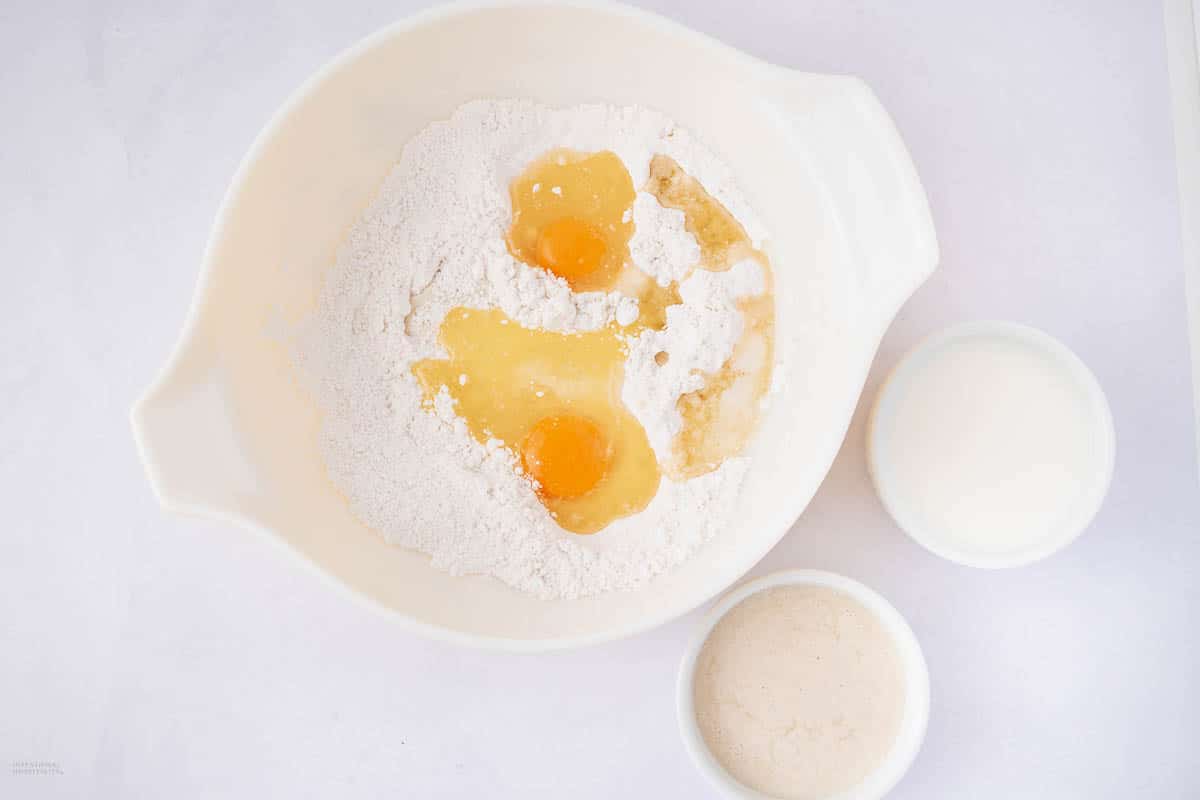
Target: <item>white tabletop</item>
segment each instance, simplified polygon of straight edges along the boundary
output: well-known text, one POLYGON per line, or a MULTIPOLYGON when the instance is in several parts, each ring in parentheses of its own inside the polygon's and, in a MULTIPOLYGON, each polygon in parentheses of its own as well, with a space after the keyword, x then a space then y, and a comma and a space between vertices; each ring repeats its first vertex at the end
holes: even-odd
POLYGON ((1197 447, 1200 452, 1200 0, 1164 0, 1164 24, 1166 28, 1167 54, 1171 85, 1182 239, 1190 324, 1192 355, 1192 367, 1197 425, 1197 447))
MULTIPOLYGON (((241 155, 272 111, 308 73, 349 44, 418 4, 403 2, 10 3, 0 13, 0 332, 0 466, 7 514, 0 565, 0 797, 206 798, 219 797, 711 797, 677 738, 671 689, 695 614, 632 640, 567 654, 514 658, 415 639, 330 589, 268 539, 214 522, 164 517, 143 478, 127 423, 127 409, 168 354, 189 302, 209 224, 241 155), (44 775, 14 762, 48 762, 44 775)), ((1113 491, 1091 530, 1066 552, 1032 568, 985 573, 942 562, 906 539, 885 516, 866 477, 861 407, 831 476, 794 530, 754 571, 803 566, 836 570, 877 588, 907 616, 927 651, 934 701, 926 746, 894 798, 1180 798, 1200 795, 1200 510, 1162 11, 1154 0, 858 3, 657 0, 649 5, 761 57, 806 70, 857 73, 875 87, 908 142, 932 201, 944 256, 941 268, 890 329, 864 396, 917 338, 961 319, 1002 318, 1033 324, 1064 340, 1095 370, 1111 401, 1119 441, 1113 491)))

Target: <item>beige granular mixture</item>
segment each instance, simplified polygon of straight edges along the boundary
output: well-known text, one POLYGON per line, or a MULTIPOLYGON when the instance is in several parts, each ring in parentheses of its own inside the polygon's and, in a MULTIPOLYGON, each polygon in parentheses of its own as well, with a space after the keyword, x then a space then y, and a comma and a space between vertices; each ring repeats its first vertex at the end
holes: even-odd
POLYGON ((700 731, 711 753, 736 780, 763 793, 787 800, 816 800, 853 787, 880 765, 897 737, 903 715, 905 694, 903 668, 894 641, 875 615, 850 596, 838 590, 816 586, 781 586, 753 594, 725 615, 707 639, 697 659, 693 698, 700 731))

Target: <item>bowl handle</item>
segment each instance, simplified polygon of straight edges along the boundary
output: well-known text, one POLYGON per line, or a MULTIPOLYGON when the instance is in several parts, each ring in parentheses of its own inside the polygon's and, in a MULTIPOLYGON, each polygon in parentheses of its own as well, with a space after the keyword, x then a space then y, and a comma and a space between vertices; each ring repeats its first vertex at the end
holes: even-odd
POLYGON ((773 67, 768 94, 782 122, 800 140, 810 171, 825 186, 854 264, 859 265, 869 323, 877 326, 880 334, 901 306, 935 269, 940 255, 928 202, 911 159, 889 115, 866 84, 854 77, 817 75, 773 67))
POLYGON ((257 472, 244 454, 230 409, 219 350, 191 323, 162 373, 133 407, 131 419, 134 435, 148 477, 161 504, 168 510, 183 513, 230 513, 236 511, 242 501, 257 494, 257 472))

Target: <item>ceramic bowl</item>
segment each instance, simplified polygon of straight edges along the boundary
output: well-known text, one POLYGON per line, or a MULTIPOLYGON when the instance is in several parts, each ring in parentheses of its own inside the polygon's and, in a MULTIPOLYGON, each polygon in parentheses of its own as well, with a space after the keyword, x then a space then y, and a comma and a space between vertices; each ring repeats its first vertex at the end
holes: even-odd
POLYGON ((518 3, 443 8, 400 22, 371 36, 325 66, 290 98, 255 141, 228 189, 204 255, 196 297, 174 354, 133 411, 134 430, 150 481, 165 508, 226 519, 270 536, 355 595, 368 599, 411 630, 462 643, 521 650, 571 647, 633 634, 681 615, 736 581, 782 537, 809 502, 839 448, 880 337, 899 307, 936 266, 937 246, 922 185, 892 123, 867 86, 853 78, 805 74, 766 64, 672 22, 633 9, 610 5, 518 3), (665 112, 702 139, 728 164, 771 235, 766 245, 776 271, 777 383, 749 453, 753 458, 736 521, 683 566, 635 591, 553 603, 526 596, 489 577, 453 577, 431 567, 427 556, 388 545, 354 518, 326 475, 317 448, 318 410, 300 386, 278 329, 303 318, 346 230, 366 206, 409 137, 471 99, 519 96, 559 107, 589 102, 647 106, 665 112))
POLYGON ((926 731, 930 704, 929 675, 922 651, 913 632, 899 612, 884 598, 864 585, 841 575, 817 570, 788 570, 752 580, 730 592, 716 603, 694 633, 681 663, 677 684, 677 711, 681 734, 687 751, 702 774, 726 796, 738 800, 776 800, 739 782, 726 771, 707 748, 697 723, 693 698, 696 661, 709 634, 725 615, 744 600, 758 592, 781 586, 817 586, 830 588, 849 595, 875 614, 894 641, 904 671, 905 703, 897 739, 880 765, 857 785, 848 790, 820 800, 878 800, 886 795, 904 775, 919 751, 926 731))
POLYGON ((1111 483, 1115 459, 1115 434, 1113 418, 1102 388, 1093 373, 1067 346, 1038 329, 1011 322, 983 321, 957 324, 925 339, 904 356, 879 388, 868 423, 867 457, 870 473, 881 502, 901 529, 929 551, 955 563, 982 568, 1002 568, 1022 566, 1047 558, 1075 541, 1097 515, 1111 483), (1040 521, 1043 530, 1020 545, 997 549, 975 545, 966 537, 949 536, 932 523, 917 501, 902 489, 903 482, 897 480, 896 452, 892 445, 897 406, 902 396, 917 390, 923 369, 956 345, 966 342, 979 342, 1032 355, 1049 374, 1058 374, 1063 385, 1075 387, 1077 400, 1074 416, 1088 427, 1092 458, 1080 476, 1079 488, 1074 498, 1065 498, 1059 511, 1040 521))

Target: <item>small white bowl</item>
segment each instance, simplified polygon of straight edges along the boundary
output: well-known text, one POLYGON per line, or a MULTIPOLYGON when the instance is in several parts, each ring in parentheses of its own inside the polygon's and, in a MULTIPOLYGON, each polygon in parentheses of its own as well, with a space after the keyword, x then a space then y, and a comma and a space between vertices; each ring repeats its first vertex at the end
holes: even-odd
POLYGON ((895 742, 882 763, 860 783, 851 789, 822 800, 877 800, 887 794, 908 770, 923 742, 927 725, 930 703, 929 675, 923 653, 913 632, 899 612, 884 598, 863 584, 837 574, 815 570, 789 570, 771 574, 748 582, 730 592, 718 601, 704 619, 685 651, 677 682, 677 714, 684 744, 696 766, 725 796, 742 800, 776 800, 737 781, 725 770, 708 749, 697 724, 694 705, 694 674, 697 657, 713 629, 727 613, 751 595, 775 587, 789 585, 821 586, 840 591, 852 597, 875 615, 892 637, 904 669, 906 693, 903 718, 895 742))
POLYGON ((935 554, 957 563, 978 568, 1002 568, 1026 565, 1045 558, 1061 550, 1076 539, 1096 516, 1110 485, 1114 467, 1115 437, 1112 416, 1102 388, 1092 372, 1067 346, 1040 330, 1013 322, 985 321, 955 325, 927 338, 905 355, 880 387, 869 420, 867 438, 867 458, 870 474, 882 503, 898 526, 913 540, 935 554), (924 524, 913 500, 898 485, 887 455, 897 398, 914 387, 924 367, 954 346, 969 340, 979 340, 991 346, 1015 347, 1036 354, 1049 368, 1057 370, 1064 383, 1077 387, 1079 403, 1075 416, 1089 426, 1094 452, 1082 490, 1054 515, 1037 524, 1047 531, 1021 546, 1000 550, 977 548, 924 524))

